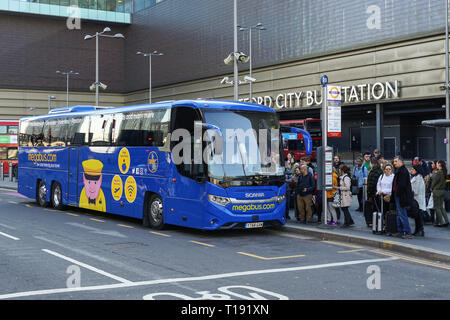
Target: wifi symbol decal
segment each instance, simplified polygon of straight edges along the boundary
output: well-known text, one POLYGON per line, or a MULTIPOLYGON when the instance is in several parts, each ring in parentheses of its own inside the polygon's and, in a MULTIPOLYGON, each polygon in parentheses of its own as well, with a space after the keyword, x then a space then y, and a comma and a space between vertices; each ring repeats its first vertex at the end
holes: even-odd
POLYGON ((135 189, 134 186, 130 184, 129 186, 128 184, 127 191, 130 196, 134 193, 135 189))
POLYGON ((125 195, 128 202, 131 203, 135 201, 137 193, 137 187, 135 179, 131 176, 130 176, 126 179, 125 186, 125 195))

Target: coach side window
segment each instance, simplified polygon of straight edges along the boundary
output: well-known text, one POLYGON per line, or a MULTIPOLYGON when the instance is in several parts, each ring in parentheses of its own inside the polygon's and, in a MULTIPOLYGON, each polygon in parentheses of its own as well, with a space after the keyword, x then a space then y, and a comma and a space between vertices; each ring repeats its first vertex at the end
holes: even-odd
POLYGON ((165 145, 168 133, 169 128, 170 114, 170 109, 164 109, 162 110, 155 110, 151 112, 152 116, 147 116, 142 119, 141 133, 142 145, 147 146, 161 147, 165 145))
POLYGON ((110 138, 110 134, 112 119, 112 115, 96 115, 90 117, 90 130, 89 128, 90 143, 88 143, 92 146, 110 146, 111 144, 110 138))
POLYGON ((69 118, 69 130, 67 144, 69 146, 80 146, 87 145, 88 143, 89 121, 89 117, 76 117, 72 118, 69 118))
POLYGON ((29 126, 29 132, 28 129, 29 135, 29 146, 43 146, 43 141, 44 135, 43 131, 44 127, 44 121, 36 120, 34 121, 30 121, 29 126))

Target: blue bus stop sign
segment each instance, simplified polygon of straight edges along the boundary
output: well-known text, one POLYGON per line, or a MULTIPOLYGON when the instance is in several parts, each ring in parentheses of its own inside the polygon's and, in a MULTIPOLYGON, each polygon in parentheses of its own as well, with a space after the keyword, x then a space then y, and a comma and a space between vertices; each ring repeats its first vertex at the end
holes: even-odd
POLYGON ((325 87, 328 83, 328 77, 326 75, 322 75, 320 79, 320 81, 323 87, 325 87))

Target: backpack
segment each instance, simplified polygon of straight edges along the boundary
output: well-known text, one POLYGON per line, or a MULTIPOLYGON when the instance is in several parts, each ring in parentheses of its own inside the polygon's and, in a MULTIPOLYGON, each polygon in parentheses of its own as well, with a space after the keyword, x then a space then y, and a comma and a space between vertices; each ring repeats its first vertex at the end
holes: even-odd
POLYGON ((353 170, 353 174, 351 178, 351 187, 358 187, 358 179, 355 174, 356 166, 353 170))

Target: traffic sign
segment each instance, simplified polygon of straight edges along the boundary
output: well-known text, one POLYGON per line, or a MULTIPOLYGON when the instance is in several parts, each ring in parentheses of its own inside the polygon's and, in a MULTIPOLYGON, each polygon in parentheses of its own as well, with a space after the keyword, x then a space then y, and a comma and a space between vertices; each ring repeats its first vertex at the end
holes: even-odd
POLYGON ((320 79, 320 81, 323 87, 325 87, 328 83, 328 79, 327 75, 322 75, 320 79))

